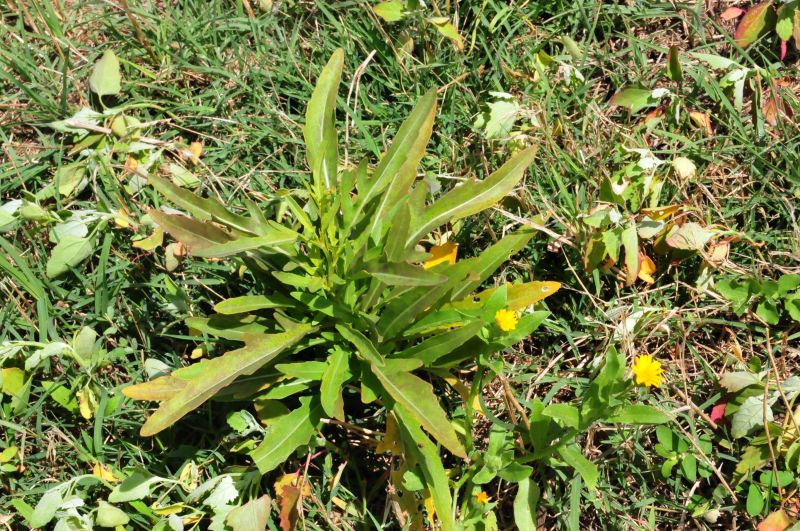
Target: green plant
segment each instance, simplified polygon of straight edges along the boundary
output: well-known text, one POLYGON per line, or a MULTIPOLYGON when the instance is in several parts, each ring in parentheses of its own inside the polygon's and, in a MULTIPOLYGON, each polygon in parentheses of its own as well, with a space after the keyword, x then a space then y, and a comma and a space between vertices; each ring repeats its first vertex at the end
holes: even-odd
POLYGON ((475 257, 435 264, 421 245, 436 228, 487 209, 512 190, 534 158, 534 148, 520 152, 485 180, 465 182, 426 206, 426 183, 415 184, 416 172, 432 130, 436 104, 436 89, 429 90, 399 129, 391 146, 372 172, 364 161, 356 168, 339 171, 334 107, 343 65, 343 52, 336 52, 322 72, 307 109, 304 136, 313 180, 303 188, 277 191, 265 215, 261 206, 247 202, 248 216, 232 212, 217 201, 201 197, 156 176, 148 178, 158 191, 194 218, 152 209, 148 216, 198 257, 237 257, 264 293, 227 299, 215 304, 216 314, 186 320, 191 329, 226 340, 244 342, 246 346, 124 390, 132 398, 161 400, 161 405, 142 427, 142 435, 155 435, 214 396, 250 397, 281 409, 284 413, 271 421, 263 442, 249 453, 262 474, 281 466, 297 449, 309 446, 323 416, 357 424, 384 408, 397 425, 404 460, 418 465, 444 529, 454 528, 453 500, 439 453, 428 433, 454 457, 467 458, 464 441, 457 430, 428 380, 438 381, 466 359, 486 363, 490 355, 527 337, 547 317, 547 311, 523 312, 556 291, 558 283, 538 282, 507 284, 474 293, 492 273, 534 236, 531 229, 513 231, 475 257), (498 327, 494 318, 500 310, 524 313, 510 326, 498 327))
POLYGON ((740 316, 750 309, 751 305, 757 301, 755 314, 768 324, 773 325, 779 324, 782 316, 786 315, 795 321, 800 321, 800 279, 800 275, 794 274, 785 274, 776 280, 760 280, 753 278, 726 278, 717 282, 715 288, 724 298, 731 302, 733 311, 740 316))

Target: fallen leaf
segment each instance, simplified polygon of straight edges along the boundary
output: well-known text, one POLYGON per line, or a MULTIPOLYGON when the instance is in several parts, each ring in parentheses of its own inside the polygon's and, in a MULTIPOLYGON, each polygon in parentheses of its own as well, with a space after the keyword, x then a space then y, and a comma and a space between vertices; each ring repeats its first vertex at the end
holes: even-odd
POLYGON ((709 114, 698 111, 690 111, 689 116, 692 123, 697 127, 704 130, 705 134, 709 136, 713 136, 713 131, 711 119, 709 114))
POLYGON ((779 510, 772 513, 757 526, 757 531, 783 531, 791 525, 791 521, 784 510, 779 510))
POLYGON ((721 19, 725 21, 729 21, 737 18, 744 14, 746 10, 736 7, 729 7, 723 11, 721 15, 721 19))
POLYGON ((429 269, 441 263, 447 263, 451 265, 455 264, 458 248, 458 244, 448 242, 442 245, 432 247, 429 251, 431 258, 426 261, 423 265, 424 269, 429 269))
POLYGON ((199 160, 203 150, 203 146, 201 142, 195 141, 190 144, 188 152, 192 155, 194 162, 200 161, 199 160))
MULTIPOLYGON (((281 498, 283 489, 286 486, 299 487, 302 478, 299 473, 288 473, 280 477, 274 484, 275 493, 278 500, 281 498)), ((303 496, 311 496, 311 485, 307 482, 303 482, 302 491, 299 493, 303 496)))
POLYGON ((655 281, 652 275, 656 270, 656 266, 652 259, 648 256, 644 254, 640 254, 640 265, 638 274, 638 278, 648 284, 653 284, 655 281))
POLYGON ((725 411, 728 404, 728 401, 724 396, 717 404, 713 406, 709 416, 712 421, 716 423, 719 423, 725 419, 725 411))
POLYGON ((693 178, 696 174, 696 166, 691 160, 685 157, 677 157, 671 162, 672 166, 679 178, 685 180, 693 178))
POLYGON ((730 239, 724 239, 710 245, 706 258, 706 262, 715 267, 718 267, 724 263, 728 256, 730 248, 730 239))
POLYGON ((386 426, 386 430, 383 439, 378 444, 376 448, 376 453, 381 454, 388 454, 398 456, 402 454, 400 445, 399 430, 395 417, 391 413, 387 415, 386 426))
POLYGON ((668 206, 660 207, 649 209, 650 208, 641 209, 641 213, 645 215, 654 221, 660 221, 665 219, 669 217, 682 209, 681 205, 670 205, 668 206))
POLYGON ((96 462, 92 470, 93 475, 103 480, 112 483, 120 482, 120 478, 115 475, 109 468, 100 462, 96 462))
POLYGON ((278 498, 278 502, 280 507, 279 522, 282 531, 294 531, 299 517, 298 505, 300 498, 300 489, 290 485, 284 485, 278 498))

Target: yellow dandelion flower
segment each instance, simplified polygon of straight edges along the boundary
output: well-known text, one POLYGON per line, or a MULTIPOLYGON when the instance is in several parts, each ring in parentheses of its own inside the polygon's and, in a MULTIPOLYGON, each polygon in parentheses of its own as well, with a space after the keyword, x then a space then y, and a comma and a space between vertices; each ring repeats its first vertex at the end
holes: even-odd
POLYGON ((496 312, 495 316, 495 320, 498 326, 503 332, 507 332, 515 330, 518 324, 518 319, 516 313, 513 311, 505 309, 501 309, 496 312))
POLYGON ((488 503, 489 499, 489 497, 487 493, 483 491, 481 491, 475 494, 476 500, 478 503, 483 504, 488 503))
POLYGON ((663 378, 662 376, 663 370, 659 361, 654 360, 651 355, 641 355, 636 357, 632 369, 636 380, 636 384, 640 385, 660 387, 663 378))

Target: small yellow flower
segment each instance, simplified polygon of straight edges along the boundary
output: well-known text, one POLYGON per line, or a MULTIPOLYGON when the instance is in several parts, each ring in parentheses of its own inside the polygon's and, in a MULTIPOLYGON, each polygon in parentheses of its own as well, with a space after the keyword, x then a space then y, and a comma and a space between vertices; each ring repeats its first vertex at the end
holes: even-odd
POLYGON ((489 499, 489 497, 487 493, 483 491, 481 491, 475 494, 476 500, 479 503, 483 504, 488 503, 489 499))
POLYGON ((503 332, 507 332, 515 330, 518 324, 518 319, 515 312, 507 309, 501 309, 496 312, 495 316, 495 320, 498 326, 503 332))
POLYGON ((636 383, 640 385, 660 387, 663 378, 662 376, 663 370, 659 361, 654 360, 651 355, 641 355, 636 357, 632 369, 636 379, 636 383))

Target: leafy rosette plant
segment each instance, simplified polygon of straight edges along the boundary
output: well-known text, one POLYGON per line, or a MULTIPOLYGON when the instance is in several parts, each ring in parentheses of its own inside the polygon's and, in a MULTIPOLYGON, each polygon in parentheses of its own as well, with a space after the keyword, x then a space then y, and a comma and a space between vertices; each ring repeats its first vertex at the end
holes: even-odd
POLYGON ((373 170, 364 161, 354 169, 339 170, 335 106, 343 65, 341 49, 332 56, 320 76, 307 109, 304 133, 312 179, 303 188, 278 191, 266 208, 248 201, 246 214, 233 212, 214 199, 202 198, 155 175, 149 181, 167 199, 192 217, 151 209, 151 218, 197 257, 234 257, 244 265, 264 293, 231 298, 217 303, 213 315, 188 319, 189 328, 226 340, 243 342, 245 346, 124 390, 129 397, 160 401, 160 406, 140 429, 143 436, 156 435, 214 396, 280 401, 288 412, 270 422, 263 442, 249 453, 262 474, 276 468, 311 440, 325 417, 356 423, 385 407, 388 429, 396 439, 393 453, 418 466, 444 528, 454 528, 453 502, 437 442, 456 458, 466 458, 465 445, 431 384, 453 380, 450 370, 468 360, 482 359, 527 337, 547 317, 547 311, 524 311, 560 288, 556 282, 528 282, 475 292, 509 257, 524 248, 534 233, 524 228, 506 235, 477 256, 458 261, 445 255, 441 247, 430 247, 426 240, 433 230, 489 208, 513 190, 534 158, 534 149, 522 150, 486 179, 464 182, 428 205, 425 182, 416 182, 417 170, 433 128, 437 90, 428 90, 399 129, 391 145, 373 170))

